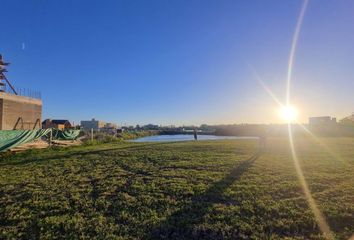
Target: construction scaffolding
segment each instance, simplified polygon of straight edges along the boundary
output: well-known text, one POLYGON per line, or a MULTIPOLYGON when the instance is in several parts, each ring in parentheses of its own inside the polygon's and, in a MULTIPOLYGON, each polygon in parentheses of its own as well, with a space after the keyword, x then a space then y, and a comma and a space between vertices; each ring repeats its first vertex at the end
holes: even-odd
POLYGON ((42 104, 40 92, 27 89, 23 88, 15 88, 4 74, 7 72, 7 67, 10 63, 4 61, 3 57, 0 53, 0 130, 9 130, 18 129, 27 130, 40 129, 41 127, 42 104))

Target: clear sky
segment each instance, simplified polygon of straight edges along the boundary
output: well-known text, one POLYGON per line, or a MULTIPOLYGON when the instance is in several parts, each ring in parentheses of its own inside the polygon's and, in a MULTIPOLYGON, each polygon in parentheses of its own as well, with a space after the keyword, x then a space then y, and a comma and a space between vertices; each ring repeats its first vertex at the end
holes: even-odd
MULTIPOLYGON (((251 0, 247 1, 199 0, 124 1, 52 0, 0 0, 1 14, 0 53, 12 64, 7 75, 14 85, 40 90, 43 98, 43 118, 62 118, 77 122, 93 118, 125 124, 145 124, 150 123, 163 124, 276 123, 280 121, 277 112, 277 106, 255 78, 251 68, 255 69, 262 79, 280 100, 285 102, 287 65, 294 30, 302 4, 302 0, 251 0)), ((340 118, 350 114, 354 111, 354 0, 310 0, 303 22, 296 53, 291 91, 291 103, 299 108, 301 122, 306 122, 308 116, 329 115, 340 118)))

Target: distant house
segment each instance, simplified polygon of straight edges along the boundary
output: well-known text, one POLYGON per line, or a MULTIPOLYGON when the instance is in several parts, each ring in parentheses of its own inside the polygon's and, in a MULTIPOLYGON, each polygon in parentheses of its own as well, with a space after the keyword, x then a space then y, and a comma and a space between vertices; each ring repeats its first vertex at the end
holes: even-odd
POLYGON ((104 125, 104 129, 117 129, 118 128, 117 124, 113 123, 107 123, 104 125))
POLYGON ((72 128, 72 124, 67 120, 57 120, 47 119, 42 122, 42 128, 44 129, 51 128, 55 128, 61 130, 68 129, 72 128))
POLYGON ((104 127, 105 123, 105 122, 100 121, 96 120, 93 118, 92 120, 82 121, 81 120, 81 124, 80 124, 83 129, 88 130, 92 129, 94 130, 98 130, 104 127))
POLYGON ((312 125, 324 125, 333 124, 337 123, 337 122, 336 118, 333 118, 329 116, 322 116, 318 117, 310 117, 309 120, 309 124, 312 125))
POLYGON ((92 120, 85 121, 81 121, 81 127, 86 130, 91 130, 89 129, 98 130, 113 130, 117 129, 117 124, 113 123, 109 123, 97 120, 93 118, 92 120))

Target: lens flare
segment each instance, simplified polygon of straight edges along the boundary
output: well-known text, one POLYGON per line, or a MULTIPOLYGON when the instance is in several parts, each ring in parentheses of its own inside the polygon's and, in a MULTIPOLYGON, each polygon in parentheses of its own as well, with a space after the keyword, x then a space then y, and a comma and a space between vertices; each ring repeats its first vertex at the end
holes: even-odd
POLYGON ((313 213, 317 223, 321 231, 326 239, 333 239, 333 235, 328 224, 327 223, 324 216, 318 207, 316 202, 312 195, 307 183, 300 165, 299 160, 296 153, 295 148, 292 131, 291 124, 288 124, 288 127, 289 141, 292 157, 294 162, 296 171, 301 185, 302 185, 303 191, 310 208, 311 209, 313 213))
POLYGON ((304 0, 300 13, 296 26, 292 41, 292 42, 288 64, 287 78, 286 83, 287 81, 286 90, 286 104, 289 105, 290 99, 290 88, 292 77, 294 58, 295 60, 295 54, 297 46, 299 36, 301 29, 302 24, 309 0, 304 0))
POLYGON ((266 91, 280 107, 279 113, 282 118, 287 121, 289 142, 292 157, 298 177, 300 183, 309 206, 313 213, 316 221, 321 231, 326 239, 333 239, 333 235, 331 229, 326 221, 325 217, 320 210, 309 188, 300 165, 298 157, 296 153, 292 130, 292 122, 297 123, 298 112, 296 108, 290 105, 290 87, 292 78, 292 74, 293 66, 297 44, 298 38, 300 33, 301 27, 308 3, 308 0, 304 0, 300 13, 296 26, 291 46, 288 67, 286 83, 286 103, 284 106, 261 79, 255 71, 253 72, 260 83, 266 91))
POLYGON ((285 120, 289 123, 296 121, 298 116, 298 111, 295 107, 288 105, 289 106, 284 106, 280 108, 279 113, 280 117, 285 120))
MULTIPOLYGON (((308 186, 302 170, 300 166, 298 158, 295 149, 290 121, 288 121, 288 130, 289 140, 292 156, 295 166, 298 177, 303 189, 305 196, 310 207, 313 213, 317 223, 321 231, 327 239, 333 239, 333 235, 327 222, 326 221, 324 216, 318 207, 314 199, 308 186)), ((304 0, 300 13, 296 26, 292 42, 289 59, 288 66, 287 78, 286 99, 286 108, 284 113, 288 120, 293 117, 293 120, 296 120, 295 111, 289 108, 290 96, 290 88, 292 77, 293 66, 297 44, 303 20, 308 4, 308 0, 304 0)))

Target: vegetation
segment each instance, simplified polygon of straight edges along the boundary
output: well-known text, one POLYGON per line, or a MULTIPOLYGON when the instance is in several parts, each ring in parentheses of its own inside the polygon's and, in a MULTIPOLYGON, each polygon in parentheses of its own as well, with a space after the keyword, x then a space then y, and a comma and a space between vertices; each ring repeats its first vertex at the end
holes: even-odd
MULTIPOLYGON (((60 149, 33 150, 3 157, 0 163, 0 239, 198 239, 323 239, 302 191, 285 138, 268 139, 267 150, 261 153, 257 151, 257 143, 251 140, 162 143, 130 143, 126 142, 91 145, 60 149)), ((354 201, 353 196, 354 138, 321 138, 333 151, 341 154, 333 156, 320 145, 309 139, 300 138, 295 142, 300 163, 312 194, 337 239, 348 239, 354 231, 354 201)))
POLYGON ((95 132, 94 135, 93 140, 92 142, 90 132, 85 132, 86 138, 82 139, 85 145, 95 145, 105 143, 116 143, 121 142, 125 140, 130 140, 138 138, 143 137, 154 135, 158 134, 157 133, 156 131, 147 131, 143 130, 145 131, 125 131, 116 135, 113 134, 108 132, 95 132))
POLYGON ((158 131, 150 130, 144 130, 140 131, 125 131, 121 133, 120 133, 118 137, 125 140, 129 140, 142 137, 150 136, 158 134, 158 131))

